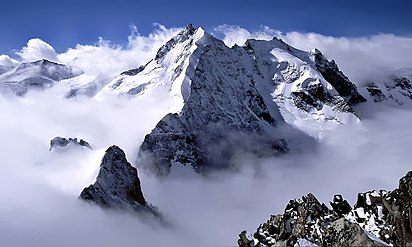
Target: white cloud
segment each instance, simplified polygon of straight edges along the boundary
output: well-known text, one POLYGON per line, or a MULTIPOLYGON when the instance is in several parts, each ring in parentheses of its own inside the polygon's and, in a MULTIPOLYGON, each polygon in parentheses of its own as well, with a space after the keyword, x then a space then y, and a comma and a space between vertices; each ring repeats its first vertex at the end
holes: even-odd
POLYGON ((139 145, 144 137, 165 113, 160 99, 145 100, 117 98, 102 101, 93 99, 71 100, 57 99, 53 96, 32 92, 25 98, 11 99, 0 104, 0 110, 7 121, 0 121, 0 136, 0 197, 5 203, 0 204, 0 238, 4 246, 85 246, 89 245, 108 246, 134 246, 138 243, 145 246, 232 246, 236 244, 237 234, 244 229, 252 231, 274 213, 281 213, 289 199, 311 192, 324 202, 330 200, 334 193, 341 193, 353 203, 357 193, 371 189, 392 189, 397 186, 398 180, 410 167, 410 151, 412 131, 408 126, 412 119, 411 111, 384 111, 364 121, 365 130, 351 125, 330 133, 318 149, 295 156, 285 156, 268 159, 257 159, 253 157, 238 157, 244 168, 240 173, 215 175, 208 179, 195 176, 177 179, 173 177, 162 181, 140 172, 143 191, 147 200, 160 208, 172 224, 171 229, 149 226, 138 220, 125 215, 103 213, 100 209, 80 203, 77 199, 79 192, 94 180, 102 153, 107 146, 117 144, 125 150, 130 161, 134 160, 139 145), (67 153, 48 152, 49 140, 57 135, 83 138, 91 143, 98 152, 71 150, 67 153))
POLYGON ((140 35, 135 25, 130 25, 131 34, 125 47, 118 45, 112 45, 109 41, 99 38, 98 44, 92 45, 82 45, 78 44, 75 48, 70 48, 65 52, 58 55, 59 60, 64 63, 81 68, 84 71, 88 74, 98 76, 112 77, 117 75, 126 70, 134 68, 145 64, 154 57, 158 49, 167 41, 174 36, 181 28, 172 28, 168 29, 159 24, 155 24, 155 30, 146 36, 140 35))
POLYGON ((42 40, 38 38, 33 38, 35 39, 30 39, 27 43, 27 45, 17 52, 16 53, 22 60, 23 61, 33 61, 41 59, 48 59, 48 60, 57 62, 58 61, 57 54, 53 47, 49 44, 42 40))
POLYGON ((364 82, 366 80, 372 80, 377 78, 396 69, 407 67, 412 67, 412 38, 396 36, 392 34, 381 34, 365 37, 356 37, 352 38, 342 37, 334 37, 313 33, 291 32, 284 33, 267 27, 262 27, 260 30, 252 32, 237 26, 222 25, 214 29, 216 34, 224 39, 225 43, 230 46, 234 44, 243 45, 246 40, 251 38, 269 40, 275 36, 282 39, 287 43, 297 48, 309 51, 314 48, 319 48, 328 59, 334 59, 338 64, 341 70, 353 80, 357 84, 364 82))
POLYGON ((226 25, 222 25, 215 28, 212 33, 218 37, 223 39, 226 45, 230 47, 236 44, 241 46, 245 43, 247 39, 270 40, 274 37, 280 35, 281 32, 266 26, 262 26, 260 30, 256 31, 250 31, 244 28, 237 26, 226 25))
POLYGON ((0 66, 14 66, 19 62, 16 60, 11 58, 7 55, 5 55, 1 54, 0 57, 0 66))

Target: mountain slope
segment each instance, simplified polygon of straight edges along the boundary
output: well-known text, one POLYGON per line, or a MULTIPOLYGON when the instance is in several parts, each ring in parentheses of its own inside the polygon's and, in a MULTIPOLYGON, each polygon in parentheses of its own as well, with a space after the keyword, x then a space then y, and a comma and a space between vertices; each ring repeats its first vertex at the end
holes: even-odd
POLYGON ((179 112, 182 108, 186 99, 189 95, 191 79, 198 60, 198 56, 202 53, 204 46, 211 37, 202 28, 194 29, 190 24, 172 39, 159 49, 155 58, 148 62, 147 64, 136 69, 132 69, 124 72, 103 88, 97 97, 103 97, 108 94, 132 95, 140 97, 151 97, 154 95, 164 95, 163 100, 169 102, 168 105, 171 112, 179 112))
POLYGON ((267 87, 262 92, 271 92, 271 98, 278 106, 282 115, 286 122, 314 137, 318 138, 322 130, 327 129, 331 129, 342 123, 355 123, 359 121, 352 107, 354 104, 366 101, 358 92, 356 86, 350 82, 348 78, 340 71, 334 61, 329 62, 317 49, 307 52, 296 49, 285 43, 281 40, 275 38, 271 41, 264 41, 248 40, 245 45, 245 48, 253 58, 255 63, 256 72, 264 80, 259 80, 267 87))

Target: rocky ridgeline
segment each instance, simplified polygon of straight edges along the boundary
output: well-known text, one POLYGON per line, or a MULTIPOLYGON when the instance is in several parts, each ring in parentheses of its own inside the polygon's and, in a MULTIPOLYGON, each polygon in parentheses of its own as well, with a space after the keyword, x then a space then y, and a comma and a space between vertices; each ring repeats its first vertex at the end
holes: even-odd
POLYGON ((95 183, 84 189, 80 194, 79 198, 97 205, 104 209, 115 209, 124 210, 129 212, 149 215, 157 217, 160 217, 158 210, 146 201, 142 192, 140 182, 136 168, 131 165, 127 160, 124 151, 117 146, 113 145, 107 149, 101 163, 99 172, 95 183))
POLYGON ((69 139, 62 137, 54 137, 50 142, 50 146, 49 151, 52 151, 53 149, 60 148, 64 148, 70 145, 71 144, 75 146, 79 146, 84 147, 91 149, 93 149, 92 148, 88 142, 82 139, 78 140, 78 138, 67 138, 69 139))
POLYGON ((335 195, 330 204, 332 209, 318 201, 312 193, 298 199, 291 200, 287 205, 282 215, 272 215, 268 221, 260 225, 251 237, 245 230, 239 235, 238 246, 245 246, 370 246, 407 246, 412 243, 412 172, 408 172, 400 181, 398 188, 390 192, 383 191, 371 191, 358 194, 357 201, 353 208, 339 195, 335 195))

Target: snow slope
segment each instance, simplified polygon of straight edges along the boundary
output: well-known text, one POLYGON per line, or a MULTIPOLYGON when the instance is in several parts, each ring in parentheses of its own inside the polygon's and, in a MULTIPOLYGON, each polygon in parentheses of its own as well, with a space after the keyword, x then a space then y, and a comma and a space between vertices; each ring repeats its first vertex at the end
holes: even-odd
POLYGON ((169 106, 171 112, 177 112, 181 110, 190 93, 191 78, 194 72, 199 56, 202 52, 205 45, 211 37, 202 28, 194 29, 191 24, 188 26, 158 50, 156 57, 145 65, 138 68, 123 72, 121 75, 105 86, 97 96, 104 98, 106 94, 134 95, 138 97, 150 97, 154 94, 160 94, 164 95, 164 100, 170 101, 169 106))

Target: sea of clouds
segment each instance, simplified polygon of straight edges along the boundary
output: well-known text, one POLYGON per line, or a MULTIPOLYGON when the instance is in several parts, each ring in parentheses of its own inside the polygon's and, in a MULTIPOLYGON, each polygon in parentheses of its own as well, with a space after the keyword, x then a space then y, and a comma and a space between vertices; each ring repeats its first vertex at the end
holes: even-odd
MULTIPOLYGON (((0 240, 3 246, 224 246, 234 246, 241 230, 253 231, 272 214, 281 213, 289 200, 312 192, 322 201, 326 202, 339 192, 353 204, 357 193, 373 189, 395 189, 400 177, 410 170, 410 154, 412 150, 412 113, 411 109, 379 108, 362 120, 362 125, 343 126, 335 131, 327 133, 317 149, 291 156, 285 155, 266 159, 249 156, 238 157, 240 170, 234 173, 224 172, 205 178, 188 171, 186 176, 175 176, 160 180, 140 171, 143 192, 147 200, 159 208, 171 224, 167 227, 145 223, 127 214, 106 212, 97 207, 81 202, 77 198, 82 189, 94 182, 104 150, 112 144, 119 145, 126 153, 129 161, 133 162, 143 138, 167 112, 161 98, 131 99, 112 97, 104 100, 82 98, 69 100, 56 97, 46 92, 30 92, 26 97, 0 97, 0 199, 0 240), (78 137, 90 142, 95 150, 71 149, 60 152, 49 152, 49 140, 58 135, 66 137, 78 137)), ((412 38, 383 34, 360 38, 331 37, 310 33, 282 33, 267 27, 252 32, 240 27, 223 25, 210 31, 217 37, 224 39, 227 45, 242 44, 248 38, 270 39, 276 36, 296 47, 307 50, 317 46, 329 58, 335 59, 345 74, 358 83, 378 76, 382 72, 412 65, 412 38)), ((78 67, 91 76, 99 76, 110 79, 123 71, 144 64, 152 58, 160 46, 178 32, 181 28, 169 28, 156 24, 152 33, 145 36, 139 34, 134 26, 126 46, 116 45, 100 38, 94 45, 80 45, 58 54, 51 45, 40 39, 32 39, 12 57, 0 55, 0 65, 11 66, 21 61, 31 61, 42 58, 78 67)))

